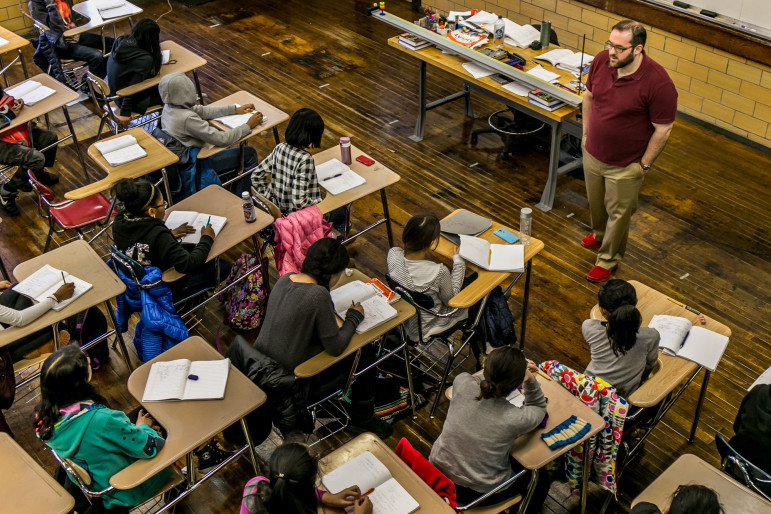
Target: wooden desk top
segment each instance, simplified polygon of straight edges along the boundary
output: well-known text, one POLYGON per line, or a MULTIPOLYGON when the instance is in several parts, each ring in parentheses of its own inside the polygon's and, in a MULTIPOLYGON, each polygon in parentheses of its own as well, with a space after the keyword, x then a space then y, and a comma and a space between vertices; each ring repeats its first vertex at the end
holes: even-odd
MULTIPOLYGON (((493 272, 485 270, 467 261, 466 267, 478 273, 477 279, 462 290, 449 301, 448 305, 455 308, 467 308, 475 304, 496 287, 508 279, 514 273, 504 272, 493 272)), ((451 266, 455 245, 445 238, 440 236, 438 246, 433 252, 451 266)), ((505 244, 501 239, 493 234, 498 228, 504 228, 518 235, 518 231, 492 220, 492 227, 477 237, 495 244, 505 244)), ((541 240, 531 237, 529 245, 525 248, 524 261, 528 262, 544 248, 544 244, 541 240)), ((458 209, 443 219, 447 219, 463 209, 458 209)))
POLYGON ((77 240, 17 265, 13 272, 15 279, 20 282, 46 264, 69 273, 92 284, 92 288, 61 311, 51 310, 25 327, 13 327, 0 331, 0 347, 4 346, 34 332, 49 327, 55 323, 122 294, 126 289, 125 285, 88 244, 82 240, 77 240))
MULTIPOLYGON (((242 418, 265 402, 266 394, 231 364, 224 400, 201 400, 150 402, 142 405, 167 431, 168 437, 164 446, 155 458, 138 460, 111 478, 109 483, 118 489, 131 489, 175 462, 207 440, 242 418)), ((129 378, 127 386, 130 393, 140 404, 152 363, 178 359, 201 360, 218 360, 224 358, 213 347, 199 336, 193 336, 178 344, 135 370, 129 378)))
POLYGON ((660 475, 632 502, 632 506, 644 501, 657 505, 662 512, 666 512, 670 505, 672 497, 678 486, 696 484, 705 486, 715 490, 727 514, 766 514, 771 512, 771 504, 748 488, 696 456, 691 454, 685 454, 680 457, 660 475))
MULTIPOLYGON (((256 220, 251 223, 247 223, 244 218, 241 199, 218 185, 211 185, 167 209, 167 214, 176 210, 191 211, 225 217, 229 219, 220 232, 215 238, 207 258, 207 262, 221 255, 233 247, 256 234, 261 230, 273 223, 274 218, 260 209, 256 209, 256 220)), ((164 271, 162 277, 165 282, 173 282, 184 276, 173 268, 164 271)))
MULTIPOLYGON (((670 356, 660 352, 661 369, 640 386, 628 399, 631 405, 642 407, 650 407, 657 404, 700 367, 697 363, 675 356, 670 356)), ((635 280, 628 281, 637 290, 638 302, 637 307, 643 318, 642 326, 648 326, 654 314, 660 314, 684 317, 688 319, 696 326, 700 326, 729 337, 731 336, 731 329, 719 322, 705 315, 706 325, 701 325, 697 315, 668 300, 667 296, 635 280)), ((591 319, 603 319, 598 305, 594 305, 590 313, 591 319)))
POLYGON ((0 37, 7 40, 9 43, 0 46, 0 54, 10 52, 16 50, 25 46, 31 44, 30 41, 3 27, 0 27, 0 37))
POLYGON ((24 106, 17 117, 13 119, 11 124, 3 130, 6 131, 26 123, 65 105, 79 98, 78 94, 67 86, 59 82, 47 74, 42 73, 6 88, 6 91, 18 85, 31 80, 56 90, 56 93, 44 99, 32 106, 24 106))
POLYGON ((65 489, 21 448, 8 434, 3 432, 0 436, 0 455, 2 455, 2 466, 0 466, 0 481, 3 485, 3 512, 13 513, 30 512, 43 512, 53 514, 63 514, 69 512, 74 506, 75 500, 65 489))
MULTIPOLYGON (((326 194, 325 198, 318 206, 321 212, 325 214, 395 183, 400 180, 400 176, 388 168, 382 162, 377 161, 371 166, 367 166, 355 160, 358 156, 363 155, 370 157, 355 146, 351 145, 352 162, 349 166, 353 171, 363 177, 367 181, 361 185, 337 195, 326 194)), ((335 158, 340 159, 340 147, 338 145, 313 155, 316 166, 335 158)))
MULTIPOLYGON (((316 375, 352 354, 372 341, 415 315, 416 309, 404 299, 401 299, 391 305, 398 311, 396 317, 369 330, 362 334, 355 334, 348 346, 342 354, 335 357, 324 351, 311 358, 297 366, 294 371, 296 377, 303 378, 308 378, 316 375)), ((349 278, 344 273, 335 288, 352 281, 359 280, 366 283, 370 278, 354 268, 349 278)), ((343 323, 338 318, 338 324, 343 323)))
MULTIPOLYGON (((447 513, 451 514, 456 512, 402 461, 385 443, 372 433, 364 433, 356 437, 331 453, 319 460, 319 475, 324 476, 359 455, 367 451, 371 452, 378 460, 382 462, 396 480, 418 503, 421 507, 415 512, 435 514, 447 513)), ((323 487, 319 480, 319 487, 323 487)), ((320 507, 319 513, 323 512, 320 507)), ((330 512, 329 507, 326 512, 330 512)))
MULTIPOLYGON (((393 37, 388 40, 388 45, 401 51, 437 67, 458 77, 467 82, 488 90, 511 101, 556 121, 562 122, 573 117, 580 112, 580 108, 566 104, 562 107, 552 112, 541 109, 529 103, 528 98, 517 95, 503 88, 501 84, 494 82, 489 76, 477 79, 460 66, 468 60, 457 55, 444 54, 439 48, 433 46, 417 51, 411 50, 398 43, 398 37, 393 37)), ((525 71, 528 71, 536 66, 531 59, 554 48, 550 48, 534 51, 528 48, 524 49, 505 44, 506 49, 510 52, 514 52, 526 59, 525 71)), ((560 75, 559 82, 564 85, 575 78, 571 73, 552 66, 547 62, 543 62, 543 66, 549 71, 560 75)))
POLYGON ((133 7, 133 12, 128 15, 105 19, 102 18, 97 7, 98 3, 90 0, 86 0, 73 5, 72 9, 77 13, 89 19, 89 21, 84 24, 68 30, 64 32, 65 37, 70 37, 94 29, 100 28, 104 26, 120 22, 144 11, 141 8, 129 2, 126 2, 128 6, 133 7))
POLYGON ((202 57, 173 41, 164 41, 160 43, 161 50, 170 50, 170 60, 173 64, 162 65, 159 74, 154 77, 149 78, 137 84, 118 90, 115 94, 123 97, 132 95, 157 85, 164 76, 179 72, 185 73, 201 67, 207 64, 207 61, 202 57))
MULTIPOLYGON (((254 104, 256 111, 260 112, 266 117, 263 123, 252 129, 250 133, 238 142, 243 141, 261 132, 269 129, 288 120, 290 116, 284 112, 249 92, 245 91, 239 91, 208 105, 213 106, 228 105, 235 104, 242 105, 250 103, 254 104)), ((207 158, 225 149, 224 147, 215 147, 210 145, 200 150, 197 158, 207 158)), ((210 123, 221 130, 227 131, 231 130, 229 127, 219 122, 212 120, 210 123)))
POLYGON ((159 141, 141 127, 136 127, 118 135, 107 138, 104 141, 127 135, 131 135, 136 138, 137 142, 147 153, 146 157, 114 167, 110 166, 94 144, 90 145, 88 149, 88 155, 103 170, 108 174, 105 178, 64 194, 65 198, 72 200, 81 199, 107 190, 120 180, 124 178, 140 178, 152 172, 178 162, 179 157, 169 150, 159 141))

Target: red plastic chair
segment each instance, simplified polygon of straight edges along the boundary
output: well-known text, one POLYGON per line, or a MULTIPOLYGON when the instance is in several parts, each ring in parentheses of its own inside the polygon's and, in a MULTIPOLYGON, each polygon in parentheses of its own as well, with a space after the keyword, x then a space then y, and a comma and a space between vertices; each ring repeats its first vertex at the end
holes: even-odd
MULTIPOLYGON (((37 180, 31 169, 28 174, 33 189, 37 192, 40 209, 46 212, 49 224, 49 229, 43 253, 46 253, 52 240, 59 246, 59 243, 54 240, 54 233, 59 234, 67 230, 76 230, 78 239, 84 239, 84 229, 94 226, 100 227, 103 222, 108 222, 110 213, 111 202, 100 193, 78 200, 65 201, 54 203, 55 196, 52 190, 37 180), (61 230, 56 230, 56 222, 60 226, 61 230)), ((87 241, 91 243, 95 237, 87 241)))

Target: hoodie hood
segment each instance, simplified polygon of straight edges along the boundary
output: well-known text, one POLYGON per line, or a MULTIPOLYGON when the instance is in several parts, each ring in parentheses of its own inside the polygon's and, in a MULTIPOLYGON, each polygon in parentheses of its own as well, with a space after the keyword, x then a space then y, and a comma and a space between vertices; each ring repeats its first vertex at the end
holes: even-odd
POLYGON ((138 47, 135 39, 130 35, 122 35, 115 40, 110 57, 116 61, 123 64, 127 64, 131 63, 137 59, 143 59, 152 58, 148 52, 138 47))
POLYGON ((185 108, 189 109, 196 105, 197 96, 194 84, 185 74, 178 72, 162 78, 158 86, 160 95, 165 105, 177 108, 185 108))
POLYGON ((107 408, 103 405, 95 404, 87 405, 83 404, 78 412, 64 415, 55 425, 51 438, 45 442, 50 447, 62 458, 70 458, 77 453, 84 436, 99 410, 107 408))

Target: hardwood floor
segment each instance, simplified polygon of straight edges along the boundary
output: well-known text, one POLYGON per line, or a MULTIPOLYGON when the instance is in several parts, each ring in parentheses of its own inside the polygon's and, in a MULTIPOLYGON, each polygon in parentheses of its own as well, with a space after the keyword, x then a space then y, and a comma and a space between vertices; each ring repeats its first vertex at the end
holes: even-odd
MULTIPOLYGON (((546 136, 520 140, 510 160, 500 161, 501 137, 483 134, 475 146, 468 144, 471 130, 484 127, 487 116, 501 106, 476 94, 472 100, 479 119, 465 118, 460 102, 439 107, 428 114, 425 138, 420 144, 410 141, 417 108, 417 61, 385 45, 397 31, 362 14, 369 2, 353 0, 271 0, 255 3, 221 0, 190 8, 172 1, 173 11, 161 19, 162 39, 172 39, 205 57, 209 63, 198 71, 202 88, 211 101, 245 88, 289 113, 305 105, 321 112, 327 127, 322 147, 335 146, 338 136, 352 136, 353 143, 400 174, 402 180, 387 190, 397 242, 403 225, 412 214, 429 211, 441 216, 461 206, 517 228, 518 209, 536 204, 546 180, 548 141, 546 136)), ((648 439, 644 453, 623 477, 617 512, 627 511, 631 500, 682 453, 692 453, 718 466, 713 434, 731 435, 733 419, 747 387, 770 363, 771 228, 771 156, 678 119, 669 142, 641 190, 639 210, 633 218, 627 255, 616 276, 641 281, 706 313, 732 328, 731 342, 710 385, 694 443, 686 443, 701 378, 687 390, 648 439)), ((590 361, 579 327, 596 300, 597 287, 583 278, 594 262, 594 253, 577 245, 590 229, 584 183, 568 175, 559 179, 553 211, 534 211, 533 234, 547 245, 534 262, 526 351, 536 361, 555 359, 580 370, 590 361)), ((47 226, 38 215, 32 195, 22 194, 18 200, 22 215, 2 218, 0 254, 8 269, 42 252, 47 226)), ((243 458, 184 502, 178 512, 201 513, 237 512, 243 485, 253 472, 243 458)), ((37 391, 23 392, 7 415, 20 443, 51 471, 54 460, 31 432, 31 415, 37 391)), ((424 454, 440 432, 447 404, 442 402, 436 419, 428 419, 427 407, 420 410, 418 420, 398 420, 390 446, 405 436, 424 454)), ((353 244, 356 266, 366 273, 383 277, 388 243, 382 227, 353 244)), ((125 389, 127 373, 119 357, 114 359, 94 377, 115 408, 130 408, 136 404, 125 389)), ((54 188, 58 196, 85 183, 71 143, 59 149, 60 184, 54 188)), ((81 103, 70 109, 83 150, 93 141, 99 120, 81 103)), ((428 67, 428 101, 460 89, 460 80, 428 67)), ((379 199, 373 196, 354 204, 354 227, 364 227, 381 214, 379 199)), ((195 331, 212 342, 221 318, 220 309, 208 311, 195 331)), ((554 486, 543 512, 564 512, 565 489, 554 486)), ((272 133, 263 133, 249 141, 263 158, 273 146, 272 133)), ((165 2, 141 1, 147 16, 156 18, 169 8, 165 2)), ((409 3, 392 1, 387 9, 410 20, 409 3)), ((510 302, 518 328, 522 289, 517 287, 510 302)), ((51 117, 58 131, 67 130, 60 112, 51 117)), ((335 438, 322 452, 341 444, 345 439, 335 438)), ((88 164, 92 178, 102 176, 93 164, 88 164)), ((590 502, 590 511, 598 510, 598 495, 590 502)), ((228 342, 233 335, 226 329, 223 339, 228 342)), ((37 72, 28 52, 27 64, 37 72)))

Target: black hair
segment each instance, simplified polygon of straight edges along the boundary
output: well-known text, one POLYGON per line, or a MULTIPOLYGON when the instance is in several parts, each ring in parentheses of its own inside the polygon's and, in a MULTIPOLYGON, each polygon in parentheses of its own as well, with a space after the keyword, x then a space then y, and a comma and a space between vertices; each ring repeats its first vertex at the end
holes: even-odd
POLYGON ((485 361, 483 374, 484 378, 480 384, 480 394, 476 399, 504 398, 523 383, 527 369, 527 362, 523 352, 518 348, 511 346, 503 346, 492 351, 485 361))
POLYGON ((335 239, 329 238, 322 238, 311 245, 308 249, 302 265, 301 272, 314 278, 318 284, 323 286, 329 289, 329 283, 332 276, 343 271, 348 266, 350 259, 348 252, 345 246, 335 239))
POLYGON ((145 180, 121 179, 114 187, 113 191, 118 200, 123 203, 125 211, 135 217, 143 217, 147 215, 147 209, 157 204, 162 197, 162 192, 150 182, 145 180))
POLYGON ((318 474, 318 461, 309 453, 307 445, 294 442, 288 442, 276 449, 271 456, 269 463, 271 491, 270 497, 268 502, 270 514, 283 514, 287 513, 300 514, 315 514, 317 510, 317 498, 315 488, 316 479, 318 474))
POLYGON ((53 428, 60 416, 60 409, 81 401, 92 401, 99 404, 107 405, 107 402, 88 381, 89 377, 89 363, 85 354, 78 345, 67 345, 53 352, 43 363, 40 375, 40 396, 41 400, 35 412, 35 429, 41 439, 47 441, 53 434, 53 428))
POLYGON ((598 302, 601 308, 605 309, 610 314, 607 318, 606 331, 611 347, 615 355, 624 354, 636 344, 637 333, 642 323, 642 316, 636 307, 637 301, 636 291, 632 285, 622 279, 612 279, 602 286, 598 293, 598 302))
POLYGON ((702 485, 680 485, 674 493, 668 514, 720 514, 725 512, 719 501, 718 495, 714 490, 702 485))
POLYGON ((133 26, 131 31, 131 35, 135 40, 139 48, 145 50, 152 56, 153 62, 151 70, 151 76, 157 75, 160 71, 161 63, 162 59, 160 45, 160 29, 157 23, 153 20, 149 18, 143 18, 136 22, 133 26))
POLYGON ((302 108, 295 112, 290 119, 285 132, 285 142, 293 146, 306 148, 320 147, 322 137, 325 127, 323 120, 317 112, 308 108, 302 108))
POLYGON ((440 233, 440 223, 438 217, 432 213, 414 215, 405 225, 402 235, 402 240, 405 252, 409 253, 429 249, 438 240, 440 233))
POLYGON ((628 19, 624 19, 615 24, 612 28, 611 31, 615 30, 621 32, 631 31, 632 35, 631 44, 634 47, 641 45, 644 47, 647 39, 647 32, 643 25, 638 22, 628 19))

